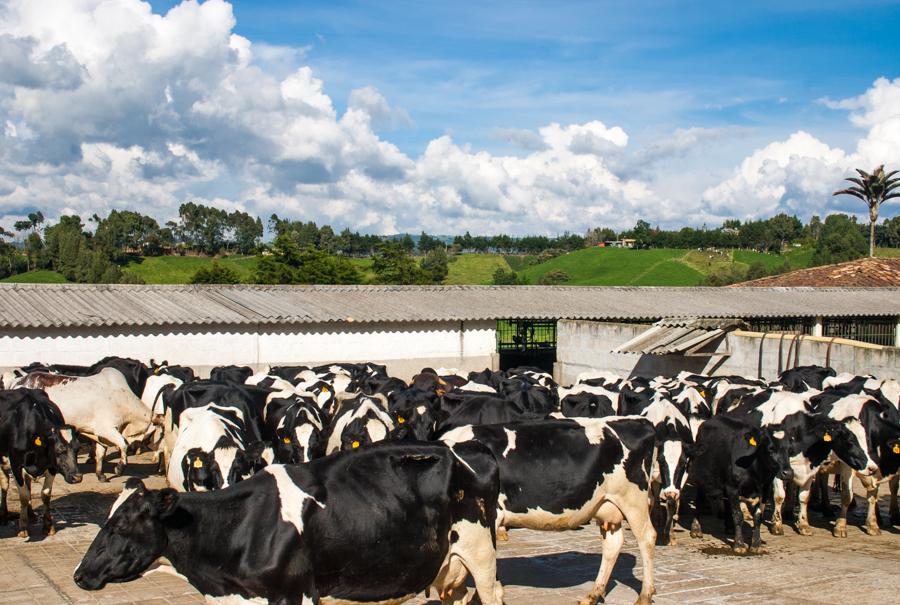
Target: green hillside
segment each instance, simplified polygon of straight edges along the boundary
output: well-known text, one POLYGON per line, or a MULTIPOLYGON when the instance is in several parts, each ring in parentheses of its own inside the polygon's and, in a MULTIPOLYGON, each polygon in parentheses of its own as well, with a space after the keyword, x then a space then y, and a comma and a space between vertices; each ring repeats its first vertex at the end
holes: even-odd
POLYGON ((451 258, 448 268, 449 272, 444 284, 491 284, 494 272, 499 268, 509 272, 510 266, 507 261, 502 255, 486 254, 463 254, 451 258))
POLYGON ((681 260, 686 254, 685 250, 666 249, 634 250, 615 248, 588 248, 562 255, 547 262, 526 268, 524 273, 531 283, 537 284, 544 275, 551 271, 562 271, 571 276, 566 285, 695 285, 701 282, 704 275, 681 260))
MULTIPOLYGON (((192 275, 200 268, 212 263, 213 259, 208 257, 188 256, 162 256, 158 257, 143 257, 139 262, 131 262, 124 269, 138 276, 149 284, 183 284, 188 283, 192 275)), ((249 280, 255 270, 257 259, 253 256, 231 256, 217 259, 220 263, 233 269, 245 280, 249 280)))
POLYGON ((13 283, 66 283, 67 280, 59 272, 48 270, 34 270, 27 272, 14 275, 0 280, 0 282, 13 283))

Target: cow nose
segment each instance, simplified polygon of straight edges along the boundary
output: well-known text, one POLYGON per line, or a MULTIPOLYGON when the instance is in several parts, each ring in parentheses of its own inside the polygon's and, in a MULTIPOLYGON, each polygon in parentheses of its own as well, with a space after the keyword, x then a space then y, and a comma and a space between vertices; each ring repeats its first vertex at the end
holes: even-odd
POLYGON ((75 484, 79 483, 82 481, 83 477, 82 473, 76 473, 71 476, 71 478, 70 483, 75 484))
POLYGON ((77 569, 73 576, 73 579, 76 585, 83 589, 87 589, 86 588, 83 582, 83 576, 77 569))
POLYGON ((878 470, 879 470, 877 465, 873 463, 870 463, 866 465, 865 474, 866 476, 870 476, 878 472, 878 470))
POLYGON ((673 500, 677 501, 680 497, 680 490, 673 488, 668 488, 663 490, 661 494, 663 501, 668 500, 673 500))

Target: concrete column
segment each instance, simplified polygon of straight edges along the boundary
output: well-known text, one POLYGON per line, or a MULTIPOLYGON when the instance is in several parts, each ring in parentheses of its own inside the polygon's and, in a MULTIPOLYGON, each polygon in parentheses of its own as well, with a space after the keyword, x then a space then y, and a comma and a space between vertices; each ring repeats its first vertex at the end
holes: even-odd
POLYGON ((898 316, 897 319, 895 327, 895 339, 894 346, 896 347, 900 347, 900 316, 898 316))
POLYGON ((812 335, 819 337, 823 336, 823 318, 820 316, 815 318, 813 327, 813 331, 812 335))

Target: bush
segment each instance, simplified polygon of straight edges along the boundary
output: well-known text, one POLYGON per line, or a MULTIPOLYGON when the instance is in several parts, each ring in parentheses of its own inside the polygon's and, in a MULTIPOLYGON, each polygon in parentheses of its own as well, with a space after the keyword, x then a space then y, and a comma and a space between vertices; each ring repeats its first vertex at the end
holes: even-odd
POLYGON ((526 285, 529 283, 526 276, 518 274, 514 271, 507 271, 501 268, 497 268, 492 277, 492 285, 526 285))
POLYGON ((750 280, 759 279, 767 276, 768 274, 765 264, 760 261, 757 261, 751 264, 746 274, 746 280, 750 280))
POLYGON ((240 275, 232 268, 222 265, 218 261, 214 261, 208 266, 199 268, 192 276, 188 282, 192 284, 236 284, 241 283, 240 275))
POLYGON ((560 270, 555 270, 547 273, 542 276, 539 281, 539 284, 544 285, 558 285, 568 281, 572 278, 567 272, 560 270))

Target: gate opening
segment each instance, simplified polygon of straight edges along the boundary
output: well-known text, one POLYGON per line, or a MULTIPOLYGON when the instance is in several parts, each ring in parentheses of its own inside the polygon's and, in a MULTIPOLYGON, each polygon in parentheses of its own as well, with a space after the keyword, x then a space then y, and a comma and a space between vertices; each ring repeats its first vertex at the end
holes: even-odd
POLYGON ((507 319, 498 321, 497 328, 497 349, 500 359, 500 370, 506 370, 521 366, 534 366, 552 374, 557 352, 557 320, 547 320, 507 319))

